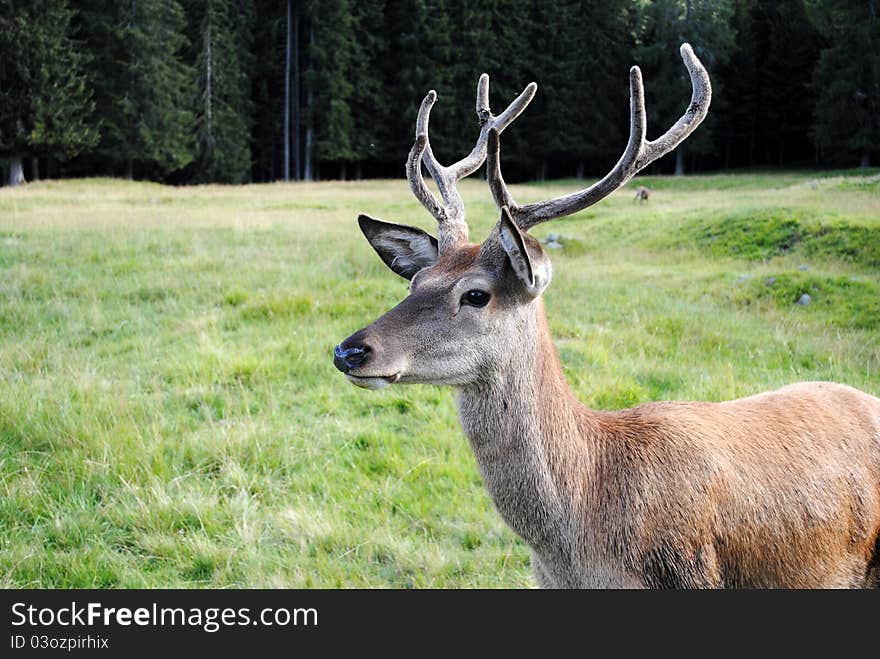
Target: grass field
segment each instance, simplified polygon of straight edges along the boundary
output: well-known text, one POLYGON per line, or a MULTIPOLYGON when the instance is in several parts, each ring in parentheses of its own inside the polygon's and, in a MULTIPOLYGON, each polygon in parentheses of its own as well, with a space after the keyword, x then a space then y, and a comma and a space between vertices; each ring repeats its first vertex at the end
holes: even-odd
MULTIPOLYGON (((400 181, 180 188, 106 180, 46 182, 0 191, 0 587, 531 587, 527 548, 502 524, 483 488, 468 444, 459 427, 450 389, 394 386, 377 393, 354 388, 332 367, 332 347, 406 295, 406 283, 386 269, 356 229, 357 212, 431 229, 431 220, 400 181)), ((649 203, 634 204, 629 188, 582 214, 535 230, 539 238, 557 232, 565 248, 554 251, 554 280, 545 296, 551 325, 568 379, 584 403, 610 410, 661 399, 725 399, 808 379, 835 379, 880 395, 880 177, 874 172, 785 173, 638 179, 655 191, 649 203), (794 304, 806 292, 811 304, 794 304)), ((483 237, 498 217, 484 182, 463 183, 474 239, 483 237)), ((572 181, 511 188, 520 201, 530 201, 575 188, 572 181)))

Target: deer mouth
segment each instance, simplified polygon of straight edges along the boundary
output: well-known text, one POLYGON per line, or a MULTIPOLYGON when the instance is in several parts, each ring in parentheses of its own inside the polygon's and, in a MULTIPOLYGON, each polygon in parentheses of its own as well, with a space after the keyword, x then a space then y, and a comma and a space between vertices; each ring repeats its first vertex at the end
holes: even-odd
POLYGON ((371 390, 378 390, 396 382, 401 378, 399 373, 389 376, 357 376, 346 373, 345 376, 351 383, 359 387, 371 390))

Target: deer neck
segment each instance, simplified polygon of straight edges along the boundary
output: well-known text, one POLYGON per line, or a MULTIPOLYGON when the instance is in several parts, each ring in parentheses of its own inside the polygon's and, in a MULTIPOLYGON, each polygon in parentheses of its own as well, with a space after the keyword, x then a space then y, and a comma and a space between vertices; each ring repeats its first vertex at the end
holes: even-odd
POLYGON ((585 492, 576 490, 578 483, 588 482, 595 441, 595 422, 593 413, 575 399, 566 382, 548 328, 542 302, 538 299, 533 313, 523 325, 523 335, 510 343, 516 347, 503 367, 478 383, 460 388, 458 394, 459 415, 465 433, 470 441, 486 486, 501 515, 515 531, 535 548, 540 550, 566 536, 565 520, 572 520, 572 508, 582 504, 585 492))

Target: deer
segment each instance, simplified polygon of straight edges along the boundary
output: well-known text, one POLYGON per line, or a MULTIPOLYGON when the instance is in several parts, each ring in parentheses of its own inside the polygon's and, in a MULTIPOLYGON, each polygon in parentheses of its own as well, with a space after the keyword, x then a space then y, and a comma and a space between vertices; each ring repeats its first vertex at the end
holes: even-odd
POLYGON ((641 202, 645 202, 649 200, 651 194, 651 190, 644 186, 638 186, 635 191, 633 201, 641 202))
POLYGON ((743 398, 721 402, 657 401, 618 411, 592 410, 576 398, 566 381, 549 329, 542 297, 553 271, 546 251, 528 232, 538 225, 586 209, 621 187, 641 170, 682 143, 705 118, 711 99, 710 77, 688 43, 679 48, 693 88, 687 111, 659 138, 648 141, 641 69, 630 68, 630 136, 620 159, 603 178, 583 190, 521 206, 510 193, 500 169, 500 134, 520 115, 537 92, 533 82, 497 117, 490 111, 488 75, 478 78, 476 109, 480 130, 472 151, 456 163, 443 167, 433 154, 428 136, 430 112, 438 96, 430 90, 418 110, 414 144, 405 163, 410 190, 437 222, 437 238, 419 228, 359 215, 359 228, 386 266, 410 283, 406 299, 334 348, 334 365, 353 385, 374 390, 394 384, 444 384, 454 388, 460 421, 493 504, 507 525, 531 548, 531 568, 538 587, 553 588, 877 588, 880 579, 880 399, 854 388, 830 382, 804 382, 743 398), (500 218, 483 243, 471 243, 458 182, 483 165, 500 218), (423 164, 436 186, 436 195, 423 179, 423 164))

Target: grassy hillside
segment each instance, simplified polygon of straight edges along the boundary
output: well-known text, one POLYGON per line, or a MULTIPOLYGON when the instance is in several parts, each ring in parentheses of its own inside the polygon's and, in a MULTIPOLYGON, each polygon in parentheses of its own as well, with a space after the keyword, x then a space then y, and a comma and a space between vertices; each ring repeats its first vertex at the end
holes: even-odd
MULTIPOLYGON (((358 233, 357 212, 431 229, 431 220, 400 181, 180 188, 105 180, 41 182, 0 192, 0 586, 85 587, 531 586, 527 549, 502 523, 485 492, 457 419, 451 390, 431 387, 393 387, 373 393, 351 387, 331 365, 332 347, 406 295, 405 282, 389 272, 358 233)), ((569 381, 584 402, 611 410, 658 399, 727 399, 806 379, 834 379, 880 395, 880 178, 852 173, 766 174, 638 179, 655 192, 648 203, 634 203, 629 188, 582 214, 535 229, 539 238, 555 232, 564 248, 554 251, 554 280, 546 294, 549 318, 569 381), (806 293, 811 304, 795 304, 806 293)), ((475 239, 485 235, 498 217, 484 183, 474 179, 462 185, 475 239)), ((511 188, 521 202, 559 194, 578 185, 571 181, 511 188)))

